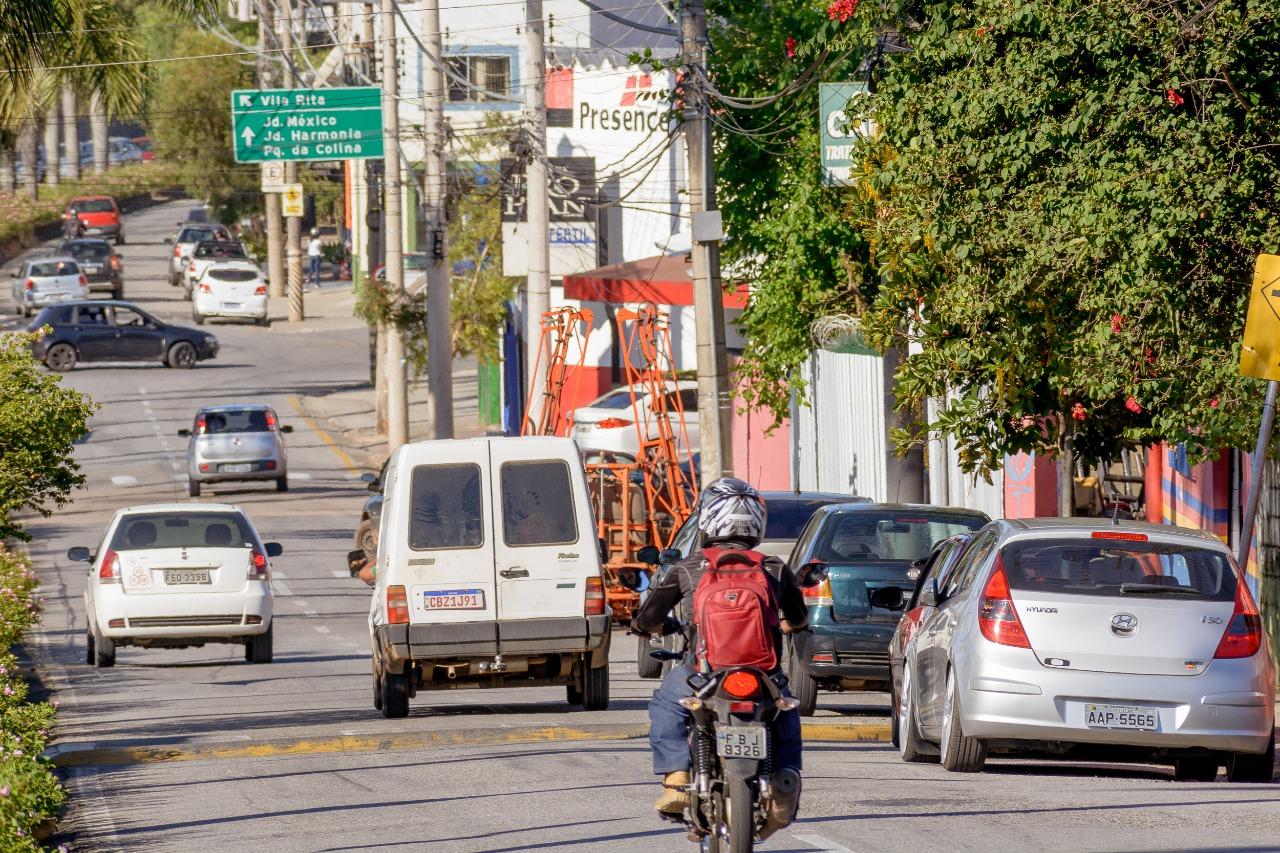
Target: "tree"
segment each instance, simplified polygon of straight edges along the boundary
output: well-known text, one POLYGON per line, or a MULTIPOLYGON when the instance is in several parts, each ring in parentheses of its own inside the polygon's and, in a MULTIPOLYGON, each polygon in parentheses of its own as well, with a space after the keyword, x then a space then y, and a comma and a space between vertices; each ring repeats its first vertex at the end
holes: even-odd
POLYGON ((35 334, 8 334, 0 338, 0 537, 28 538, 14 515, 22 510, 32 510, 48 517, 52 512, 51 507, 61 507, 68 501, 72 490, 82 485, 84 478, 72 456, 74 444, 87 433, 87 421, 96 407, 86 396, 61 384, 61 377, 44 372, 30 354, 29 347, 35 334))

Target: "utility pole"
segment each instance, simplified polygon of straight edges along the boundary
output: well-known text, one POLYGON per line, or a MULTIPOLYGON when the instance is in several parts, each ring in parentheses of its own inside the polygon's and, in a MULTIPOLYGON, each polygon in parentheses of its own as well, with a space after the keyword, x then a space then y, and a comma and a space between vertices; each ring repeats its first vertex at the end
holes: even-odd
POLYGON ((431 419, 430 436, 435 439, 453 438, 451 286, 447 234, 447 184, 445 150, 444 103, 445 94, 439 0, 425 0, 422 15, 422 34, 427 55, 424 64, 424 200, 426 211, 426 249, 428 256, 426 283, 428 350, 428 387, 431 419))
POLYGON ((723 294, 720 275, 719 244, 722 234, 720 215, 716 204, 714 158, 707 96, 702 82, 709 41, 703 0, 683 0, 681 7, 682 54, 684 67, 684 124, 688 163, 688 178, 692 217, 692 249, 701 463, 700 486, 704 487, 715 479, 732 474, 731 401, 727 386, 727 363, 724 334, 723 294))
MULTIPOLYGON (((375 160, 366 160, 365 164, 367 211, 367 259, 365 275, 372 283, 374 270, 384 262, 382 248, 385 229, 383 221, 382 193, 383 181, 382 168, 384 164, 375 160)), ((385 324, 370 323, 371 367, 375 397, 375 431, 379 434, 387 434, 387 402, 386 373, 383 369, 387 335, 385 324)), ((378 12, 372 3, 365 3, 363 8, 361 42, 365 57, 365 71, 370 82, 379 80, 379 73, 376 60, 377 46, 376 25, 378 12)))
MULTIPOLYGON (((288 288, 289 322, 298 322, 304 320, 303 280, 301 246, 301 218, 289 215, 286 219, 286 257, 288 288)), ((280 0, 281 20, 281 53, 285 62, 285 88, 291 89, 297 86, 295 58, 293 52, 293 17, 292 0, 280 0)), ((297 183, 297 163, 289 160, 285 165, 285 182, 289 184, 297 183)))
POLYGON ((525 126, 527 133, 526 195, 525 202, 529 243, 524 326, 526 359, 524 387, 534 389, 525 406, 536 422, 539 393, 545 383, 546 358, 540 358, 541 317, 550 307, 549 210, 549 186, 546 143, 547 129, 545 86, 544 24, 542 0, 525 0, 526 16, 526 46, 523 75, 525 90, 525 126))
MULTIPOLYGON (((384 143, 384 232, 386 285, 395 299, 404 291, 402 249, 403 242, 401 172, 398 101, 399 89, 395 12, 395 0, 381 0, 383 70, 382 75, 384 143)), ((408 410, 407 379, 402 334, 397 326, 389 325, 383 328, 386 334, 384 370, 386 374, 388 454, 392 453, 408 441, 408 410)))
MULTIPOLYGON (((283 246, 284 237, 281 219, 281 203, 279 193, 267 191, 264 196, 269 297, 278 299, 285 297, 285 268, 283 246)), ((274 76, 268 51, 269 43, 275 38, 274 9, 272 0, 258 0, 258 35, 257 84, 260 89, 272 88, 274 76)))

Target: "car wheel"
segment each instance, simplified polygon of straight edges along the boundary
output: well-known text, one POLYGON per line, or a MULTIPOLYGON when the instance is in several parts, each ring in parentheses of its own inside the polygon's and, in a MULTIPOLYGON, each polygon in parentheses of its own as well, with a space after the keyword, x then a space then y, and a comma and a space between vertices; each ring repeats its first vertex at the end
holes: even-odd
POLYGON ((985 764, 987 749, 985 742, 964 734, 960 714, 958 687, 955 681, 954 670, 949 670, 947 678, 947 692, 943 710, 942 754, 941 761, 944 768, 953 772, 980 772, 985 764))
POLYGON ((816 680, 804 669, 798 655, 794 641, 789 638, 786 643, 786 673, 792 695, 799 702, 798 713, 803 717, 813 716, 816 710, 818 687, 816 680))
POLYGON ((189 341, 179 341, 171 346, 168 353, 168 366, 177 369, 190 369, 196 364, 197 354, 194 346, 189 341))
POLYGON ((1200 756, 1176 759, 1174 765, 1174 780, 1179 781, 1211 782, 1216 780, 1221 762, 1220 758, 1200 756))
POLYGON ((637 647, 637 664, 639 677, 645 679, 656 679, 662 677, 663 662, 652 657, 649 652, 653 649, 648 638, 639 636, 637 647))
POLYGON ((265 633, 251 637, 247 644, 249 648, 252 663, 257 664, 271 663, 273 659, 273 629, 275 625, 271 624, 265 633))
POLYGON ((901 760, 910 763, 923 762, 929 760, 931 756, 926 755, 923 748, 923 739, 919 733, 918 714, 916 707, 915 694, 910 668, 904 665, 902 681, 902 694, 899 704, 894 706, 894 713, 897 720, 898 740, 898 749, 901 760))
POLYGON ((385 718, 402 718, 407 717, 409 711, 408 676, 403 673, 399 674, 384 672, 381 678, 382 706, 381 710, 385 718))
POLYGON ((188 487, 190 497, 200 497, 201 493, 201 482, 189 478, 188 487))
POLYGON ((1267 750, 1262 755, 1236 753, 1227 760, 1227 773, 1228 781, 1239 783, 1269 783, 1273 781, 1275 773, 1275 737, 1274 732, 1267 750))
POLYGON ((193 311, 193 320, 196 325, 203 325, 205 322, 205 316, 193 311))
POLYGON ((283 476, 275 480, 277 492, 287 492, 289 488, 287 477, 283 476))
POLYGON ((74 348, 70 344, 60 343, 52 346, 46 353, 45 362, 49 369, 59 372, 67 372, 74 368, 77 361, 77 354, 74 348))
MULTIPOLYGON (((586 668, 581 706, 586 711, 600 711, 607 710, 610 701, 609 678, 609 667, 607 663, 603 666, 598 668, 586 668)), ((589 656, 584 661, 589 664, 589 656)))
POLYGON ((96 660, 94 636, 91 629, 86 629, 86 642, 87 648, 86 661, 89 666, 94 665, 96 660))
POLYGON ((365 518, 360 522, 355 535, 355 545, 363 551, 368 558, 372 559, 376 554, 378 539, 378 530, 371 519, 365 518))
POLYGON ((94 642, 95 656, 94 663, 99 668, 109 668, 114 666, 116 661, 116 648, 113 640, 106 637, 95 637, 94 642))

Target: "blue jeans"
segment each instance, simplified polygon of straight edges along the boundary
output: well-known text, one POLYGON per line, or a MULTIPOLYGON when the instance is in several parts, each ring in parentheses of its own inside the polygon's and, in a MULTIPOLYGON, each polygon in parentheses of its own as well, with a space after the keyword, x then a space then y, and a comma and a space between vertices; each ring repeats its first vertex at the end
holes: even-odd
POLYGON ((321 256, 310 256, 309 259, 310 266, 308 276, 315 285, 319 286, 320 280, 321 260, 321 256))
MULTIPOLYGON (((690 770, 690 755, 688 743, 688 727, 691 721, 691 713, 678 703, 680 699, 692 695, 692 689, 686 684, 691 672, 684 664, 672 667, 648 705, 651 723, 649 738, 652 751, 654 773, 660 775, 672 772, 690 770)), ((774 768, 790 767, 799 772, 802 768, 802 746, 801 723, 798 711, 781 713, 774 723, 774 768)), ((783 694, 790 697, 789 691, 784 689, 783 694)))

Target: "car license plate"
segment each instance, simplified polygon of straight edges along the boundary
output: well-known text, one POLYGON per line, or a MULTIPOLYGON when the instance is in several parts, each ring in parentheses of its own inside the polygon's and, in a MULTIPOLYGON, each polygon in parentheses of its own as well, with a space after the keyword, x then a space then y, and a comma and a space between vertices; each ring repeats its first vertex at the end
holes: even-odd
POLYGON ((222 302, 221 305, 224 310, 239 310, 242 306, 242 304, 238 302, 222 302))
POLYGON ((211 584, 210 573, 208 569, 165 569, 164 577, 165 585, 211 584))
POLYGON ((452 590, 429 590, 424 593, 424 605, 427 610, 483 610, 485 606, 485 598, 483 589, 454 589, 452 590))
POLYGON ((224 464, 220 466, 220 471, 227 473, 246 473, 253 470, 253 465, 250 463, 240 463, 238 464, 224 464))
POLYGON ((741 758, 762 760, 766 758, 767 744, 767 734, 764 725, 722 727, 716 730, 718 756, 726 758, 741 758))
POLYGON ((85 232, 87 234, 97 234, 102 233, 102 229, 97 227, 88 227, 85 232))
POLYGON ((87 274, 96 274, 100 272, 100 267, 96 265, 83 265, 82 267, 83 271, 87 274))
POLYGON ((1091 728, 1108 729, 1123 729, 1159 731, 1159 718, 1158 709, 1147 706, 1126 706, 1107 704, 1086 703, 1085 708, 1087 726, 1091 728))

